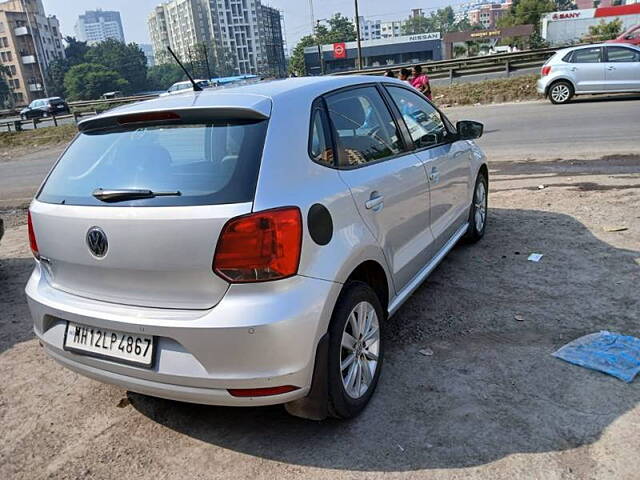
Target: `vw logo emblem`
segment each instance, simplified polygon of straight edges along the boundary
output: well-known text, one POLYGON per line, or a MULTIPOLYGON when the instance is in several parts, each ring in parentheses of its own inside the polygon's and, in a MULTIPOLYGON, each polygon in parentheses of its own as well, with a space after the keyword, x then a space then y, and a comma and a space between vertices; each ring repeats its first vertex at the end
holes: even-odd
POLYGON ((88 231, 86 237, 86 241, 90 251, 96 257, 101 258, 105 256, 108 250, 108 243, 107 236, 101 228, 97 227, 91 227, 88 231))

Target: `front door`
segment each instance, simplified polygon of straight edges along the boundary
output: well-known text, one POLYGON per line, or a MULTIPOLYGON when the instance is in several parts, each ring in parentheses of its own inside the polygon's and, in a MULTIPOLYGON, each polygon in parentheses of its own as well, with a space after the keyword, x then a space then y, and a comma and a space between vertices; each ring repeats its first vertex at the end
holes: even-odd
POLYGON ((605 76, 607 89, 613 91, 640 91, 640 51, 631 48, 620 46, 607 46, 607 60, 605 64, 605 76))
POLYGON ((421 161, 406 149, 396 123, 376 86, 365 86, 338 91, 326 97, 327 107, 337 144, 340 175, 350 189, 358 210, 363 220, 383 249, 396 289, 400 290, 414 277, 427 261, 433 240, 429 225, 429 194, 427 177, 421 161))
POLYGON ((447 127, 441 114, 425 99, 410 89, 402 87, 387 85, 387 89, 401 114, 416 148, 415 154, 423 163, 430 185, 430 222, 436 251, 440 249, 464 223, 467 219, 472 185, 471 170, 471 151, 467 141, 457 141, 447 127))

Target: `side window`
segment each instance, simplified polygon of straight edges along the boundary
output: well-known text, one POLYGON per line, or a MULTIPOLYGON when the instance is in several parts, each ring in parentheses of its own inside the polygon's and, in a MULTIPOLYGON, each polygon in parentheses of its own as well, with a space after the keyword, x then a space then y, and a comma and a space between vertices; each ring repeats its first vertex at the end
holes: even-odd
POLYGON ((623 62, 625 63, 630 62, 636 62, 640 61, 640 52, 628 48, 620 47, 607 47, 607 52, 608 62, 616 62, 614 63, 623 62))
POLYGON ((334 166, 334 158, 331 140, 328 136, 329 129, 325 110, 315 103, 312 111, 309 144, 309 154, 312 160, 323 165, 330 166, 334 166))
POLYGON ((597 63, 601 62, 601 47, 596 47, 594 48, 587 48, 581 49, 574 51, 571 59, 571 63, 597 63))
POLYGON ((450 134, 440 114, 432 105, 416 94, 404 88, 391 86, 388 86, 387 89, 397 106, 405 122, 414 143, 417 148, 425 148, 445 142, 450 134))
POLYGON ((326 99, 330 119, 337 135, 336 140, 338 148, 338 166, 350 167, 373 162, 397 155, 402 149, 402 143, 398 129, 392 116, 378 91, 375 87, 364 87, 348 90, 329 95, 326 99))

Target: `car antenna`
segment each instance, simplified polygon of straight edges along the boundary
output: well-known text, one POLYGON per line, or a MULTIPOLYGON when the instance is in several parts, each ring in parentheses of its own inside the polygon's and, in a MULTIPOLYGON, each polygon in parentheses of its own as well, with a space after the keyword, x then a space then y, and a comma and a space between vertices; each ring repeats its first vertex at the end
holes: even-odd
POLYGON ((168 45, 167 49, 185 73, 192 84, 193 86, 193 90, 197 92, 202 91, 203 91, 202 87, 199 86, 194 80, 188 71, 180 61, 177 56, 169 46, 168 45))

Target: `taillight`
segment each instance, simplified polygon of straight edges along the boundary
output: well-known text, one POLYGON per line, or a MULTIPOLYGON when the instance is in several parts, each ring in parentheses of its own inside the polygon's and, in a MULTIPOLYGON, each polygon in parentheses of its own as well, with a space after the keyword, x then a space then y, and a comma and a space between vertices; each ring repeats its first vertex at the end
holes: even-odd
POLYGON ((31 215, 29 210, 28 212, 28 231, 30 247, 34 257, 39 258, 39 252, 37 242, 35 235, 31 215))
POLYGON ((232 396, 237 397, 257 397, 277 395, 291 392, 299 389, 299 387, 288 385, 286 386, 281 386, 264 388, 244 389, 229 389, 228 391, 232 396))
POLYGON ((542 67, 541 74, 542 76, 546 76, 547 75, 551 72, 552 66, 548 65, 546 65, 542 67))
POLYGON ((302 222, 300 210, 296 207, 285 207, 251 214, 231 219, 224 227, 219 238, 213 262, 213 271, 227 281, 233 283, 257 282, 281 279, 295 275, 298 270, 301 249, 302 231, 302 222))

